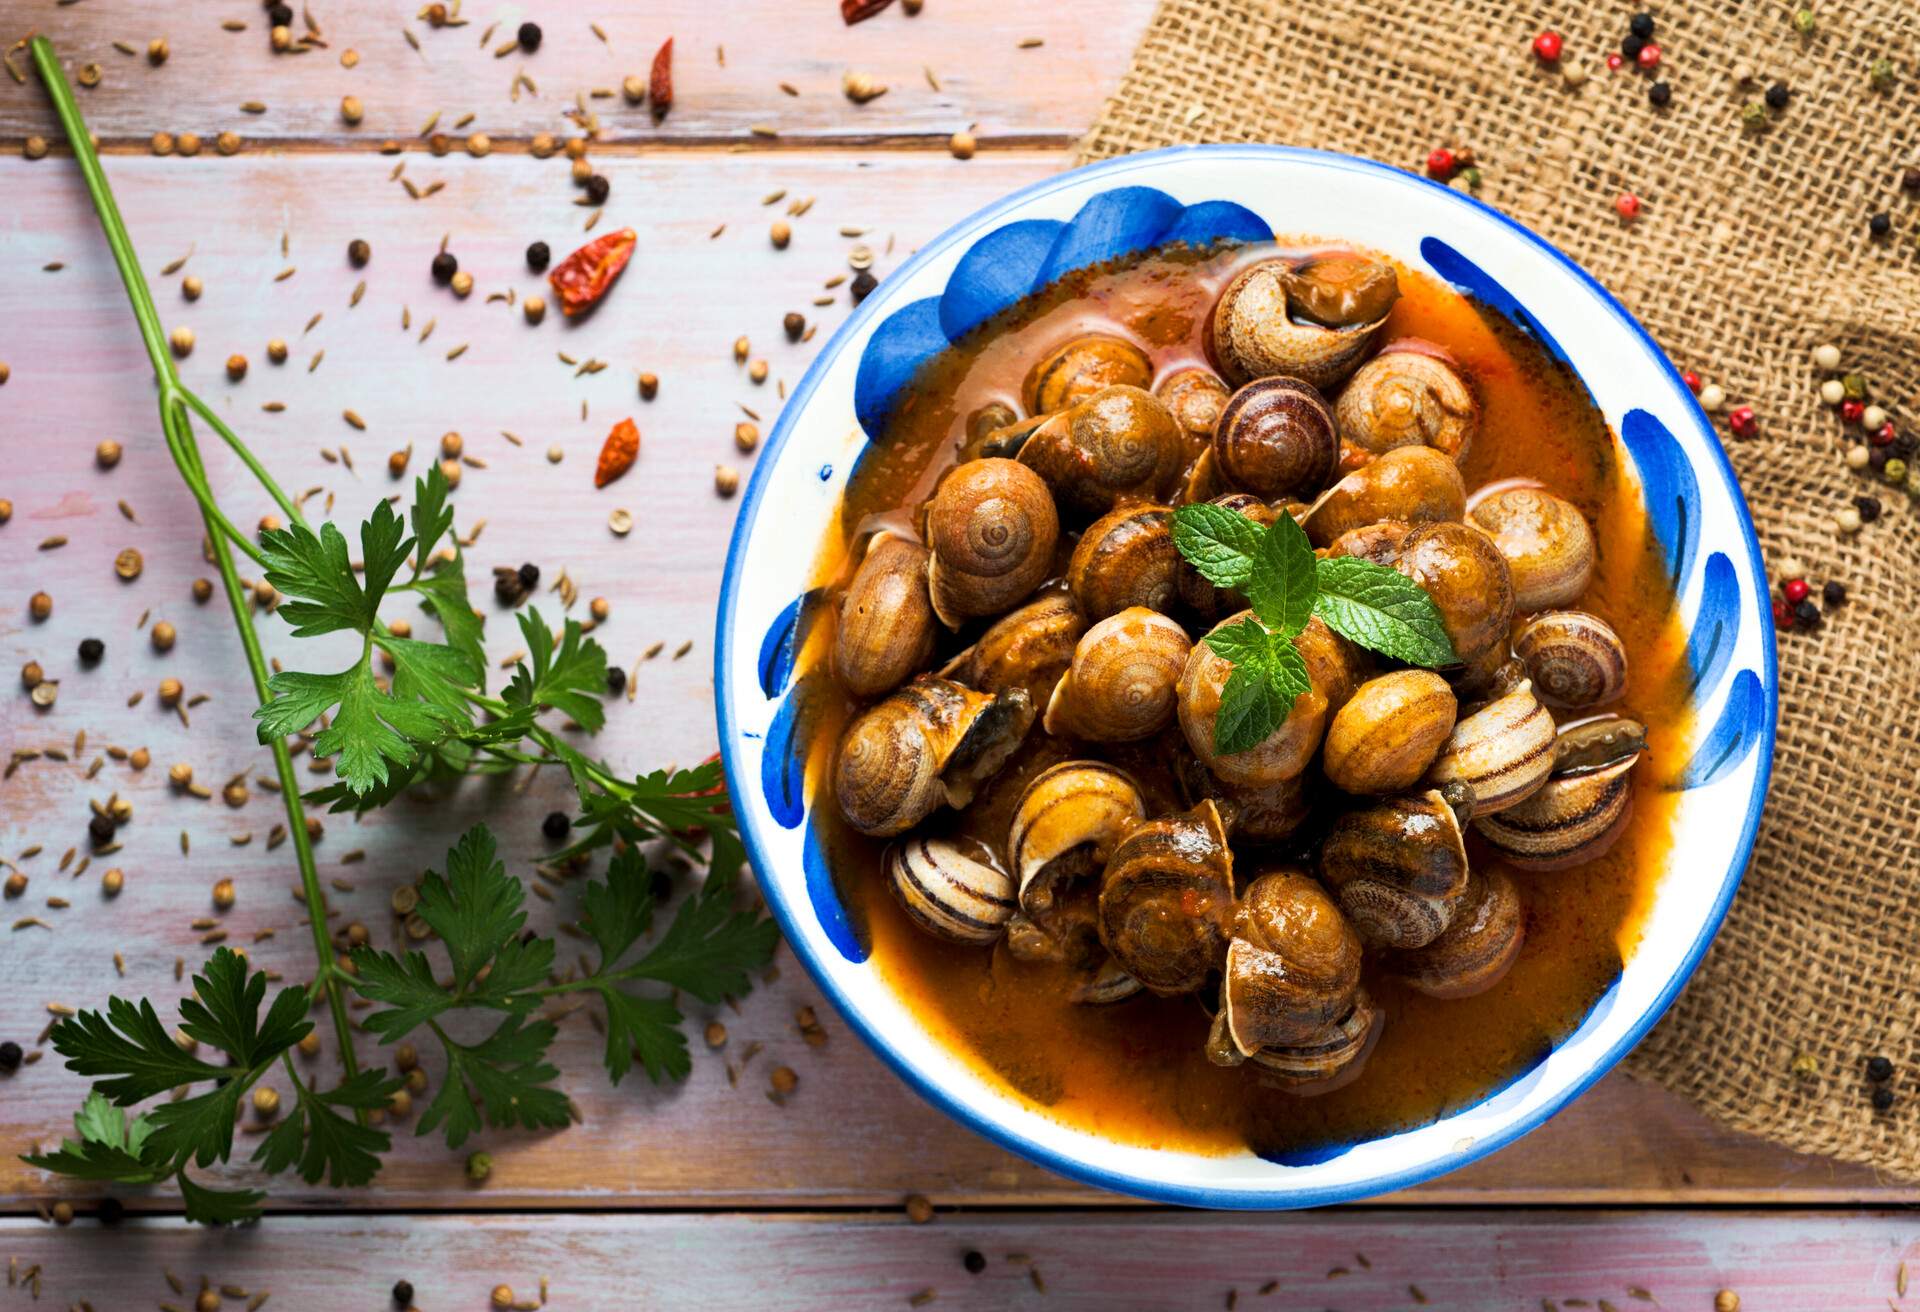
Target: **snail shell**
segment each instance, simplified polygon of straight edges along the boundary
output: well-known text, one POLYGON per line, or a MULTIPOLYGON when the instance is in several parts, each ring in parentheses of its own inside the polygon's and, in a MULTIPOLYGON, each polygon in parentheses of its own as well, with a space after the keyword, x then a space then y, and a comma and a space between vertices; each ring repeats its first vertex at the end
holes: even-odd
POLYGON ((1331 1091, 1345 1085, 1360 1071, 1383 1025, 1383 1016, 1364 986, 1359 987, 1348 1013, 1304 1042, 1288 1047, 1266 1047, 1243 1055, 1227 1035, 1224 1011, 1217 1014, 1204 1051, 1216 1065, 1237 1066, 1243 1061, 1260 1069, 1262 1077, 1301 1095, 1331 1091))
POLYGON ((1317 498, 1302 523, 1314 546, 1327 547, 1348 531, 1394 519, 1411 523, 1461 520, 1465 509, 1465 486, 1457 465, 1443 454, 1423 445, 1392 449, 1341 479, 1317 498))
POLYGON ((1574 604, 1586 590, 1595 565, 1595 543, 1591 528, 1577 506, 1542 488, 1514 486, 1476 497, 1469 519, 1489 534, 1511 568, 1517 611, 1522 614, 1574 604))
POLYGON ((1470 790, 1476 817, 1508 809, 1534 793, 1545 783, 1554 766, 1556 731, 1552 718, 1535 697, 1530 680, 1524 680, 1513 690, 1459 720, 1441 753, 1427 773, 1427 781, 1435 787, 1458 783, 1470 790))
POLYGON ((1311 813, 1306 773, 1260 788, 1234 787, 1217 778, 1192 752, 1182 737, 1164 748, 1163 754, 1172 756, 1174 772, 1189 805, 1205 798, 1213 800, 1233 841, 1259 844, 1280 842, 1295 832, 1311 813))
POLYGON ((948 676, 987 693, 1014 687, 1022 687, 1041 705, 1070 665, 1074 650, 1088 623, 1069 591, 1051 584, 1038 597, 997 620, 947 671, 948 676))
POLYGON ((1020 417, 1013 407, 1004 400, 992 400, 978 407, 968 415, 965 431, 968 443, 980 442, 994 432, 1017 423, 1020 417))
POLYGON ((1025 598, 1051 572, 1059 531, 1058 515, 1045 483, 1028 468, 1011 460, 991 457, 956 465, 940 480, 926 514, 926 540, 931 552, 929 584, 932 607, 943 624, 956 629, 966 618, 1002 612, 1025 598))
POLYGON ((1044 726, 1047 732, 1110 742, 1131 741, 1152 736, 1172 723, 1176 708, 1176 688, 1192 647, 1184 629, 1166 614, 1134 606, 1097 623, 1079 640, 1069 672, 1058 682, 1045 711, 1044 726))
POLYGON ((1212 446, 1215 470, 1231 489, 1250 491, 1265 499, 1299 499, 1315 497, 1333 478, 1340 455, 1333 411, 1311 385, 1298 378, 1277 376, 1254 379, 1231 396, 1215 427, 1212 446))
POLYGON ((1133 606, 1165 611, 1172 607, 1181 559, 1170 532, 1173 513, 1168 507, 1148 505, 1120 506, 1094 522, 1078 541, 1068 564, 1067 581, 1084 615, 1096 622, 1133 606))
POLYGON ((1212 371, 1197 365, 1170 372, 1153 386, 1153 392, 1168 408, 1186 439, 1186 455, 1189 463, 1210 445, 1219 417, 1229 398, 1230 390, 1212 371))
POLYGON ((1098 968, 1070 991, 1069 1000, 1079 1005, 1110 1005, 1138 995, 1143 988, 1139 981, 1128 974, 1109 956, 1098 968))
POLYGON ((1112 335, 1091 335, 1070 341, 1042 359, 1029 374, 1022 392, 1030 414, 1044 415, 1063 410, 1111 385, 1122 384, 1145 389, 1152 379, 1152 366, 1146 354, 1132 343, 1112 335))
POLYGON ((1598 858, 1611 848, 1630 820, 1633 803, 1632 772, 1645 745, 1644 728, 1635 721, 1611 716, 1564 726, 1559 732, 1559 762, 1552 777, 1533 796, 1495 815, 1475 819, 1474 825, 1485 840, 1512 864, 1522 869, 1545 871, 1562 870, 1598 858))
POLYGON ((1349 557, 1362 559, 1391 568, 1398 559, 1402 545, 1415 526, 1401 520, 1387 520, 1344 532, 1329 545, 1326 552, 1329 558, 1349 557))
POLYGON ((1041 477, 1064 511, 1086 518, 1102 515, 1123 500, 1166 501, 1176 486, 1185 461, 1185 438, 1167 408, 1147 390, 1118 384, 1104 389, 1041 422, 1019 448, 1018 460, 1041 477))
MULTIPOLYGON (((1260 377, 1289 374, 1322 389, 1334 386, 1350 374, 1370 347, 1398 290, 1395 284, 1384 298, 1379 295, 1348 299, 1330 293, 1336 280, 1355 287, 1357 280, 1335 278, 1348 267, 1321 260, 1318 277, 1311 266, 1297 273, 1285 260, 1264 261, 1241 272, 1223 290, 1208 321, 1208 350, 1229 383, 1238 386, 1260 377), (1354 321, 1354 313, 1374 314, 1371 320, 1354 321), (1326 319, 1340 319, 1340 326, 1327 326, 1326 319), (1317 312, 1322 322, 1311 320, 1317 312)), ((1393 277, 1391 268, 1384 267, 1389 281, 1393 277)))
POLYGON ((1015 458, 1027 440, 1049 417, 1044 415, 1021 418, 1013 416, 1011 408, 997 402, 984 407, 970 419, 965 440, 960 448, 959 459, 961 463, 987 458, 1015 458), (984 426, 988 418, 999 418, 1004 411, 1008 422, 989 428, 984 426), (974 422, 975 418, 981 421, 978 426, 974 422))
POLYGON ((1342 463, 1354 468, 1392 449, 1415 445, 1433 448, 1458 463, 1464 460, 1481 423, 1480 406, 1470 385, 1450 360, 1425 343, 1392 343, 1358 369, 1338 397, 1335 412, 1346 449, 1342 463))
MULTIPOLYGON (((1363 657, 1315 616, 1293 643, 1306 662, 1312 686, 1296 699, 1285 721, 1267 738, 1246 751, 1222 755, 1214 751, 1214 729, 1223 690, 1233 666, 1203 641, 1194 644, 1178 685, 1178 717, 1191 750, 1211 771, 1232 786, 1266 788, 1301 774, 1319 745, 1330 713, 1351 695, 1363 657)), ((1221 625, 1236 624, 1251 616, 1250 610, 1228 618, 1221 625)))
POLYGON ((1470 665, 1496 649, 1503 661, 1515 607, 1515 595, 1508 564, 1486 533, 1468 524, 1444 521, 1416 525, 1401 541, 1392 567, 1421 586, 1437 606, 1442 624, 1461 661, 1470 665))
POLYGON ((842 733, 834 765, 834 790, 843 815, 856 830, 874 836, 893 836, 907 831, 943 804, 966 806, 979 782, 995 773, 1024 737, 1035 715, 1032 701, 1022 689, 1011 689, 997 695, 982 694, 950 681, 926 676, 895 691, 853 719, 842 733))
POLYGON ((1420 992, 1442 999, 1459 999, 1487 991, 1503 978, 1518 955, 1524 940, 1524 909, 1515 882, 1503 870, 1471 871, 1466 889, 1446 930, 1426 946, 1392 956, 1388 967, 1420 992))
POLYGON ((1009 864, 1016 879, 1020 906, 1030 916, 1043 916, 1054 907, 1062 884, 1103 869, 1111 853, 1129 831, 1146 820, 1145 807, 1139 788, 1130 776, 1109 764, 1089 760, 1069 760, 1050 767, 1030 780, 1017 802, 1007 844, 1009 864))
POLYGON ((1226 1018, 1226 1033, 1243 1056, 1267 1047, 1290 1047, 1310 1040, 1349 1012, 1360 981, 1362 950, 1360 940, 1324 888, 1303 873, 1289 868, 1262 874, 1248 886, 1235 917, 1235 932, 1227 951, 1221 991, 1221 1009, 1226 1018))
POLYGON ((1458 815, 1439 790, 1432 788, 1422 793, 1392 798, 1342 815, 1320 848, 1320 873, 1361 938, 1374 946, 1409 949, 1428 945, 1446 929, 1467 886, 1468 867, 1458 815))
POLYGON ((1625 646, 1616 631, 1601 618, 1585 611, 1548 611, 1525 621, 1513 642, 1513 653, 1523 662, 1541 701, 1551 706, 1582 710, 1616 701, 1625 693, 1628 666, 1625 646))
POLYGON ((984 844, 916 836, 889 847, 884 861, 891 889, 913 923, 934 936, 956 943, 983 945, 998 939, 1016 908, 1014 879, 995 864, 984 844))
MULTIPOLYGON (((1226 613, 1246 609, 1248 602, 1238 589, 1222 590, 1181 558, 1176 573, 1176 589, 1180 600, 1210 623, 1226 613)), ((1271 526, 1277 514, 1265 501, 1248 493, 1230 493, 1212 498, 1212 503, 1232 510, 1262 527, 1271 526)))
POLYGON ((1140 824, 1114 849, 1103 873, 1099 903, 1101 940, 1121 967, 1157 994, 1194 992, 1224 959, 1233 904, 1232 855, 1217 811, 1209 800, 1189 811, 1140 824))
POLYGON ((936 623, 927 586, 928 551, 920 544, 883 531, 871 538, 861 564, 841 601, 832 657, 834 675, 854 697, 871 698, 889 691, 925 667, 932 656, 936 623))
POLYGON ((1391 794, 1412 788, 1429 767, 1454 728, 1457 700, 1445 680, 1427 670, 1405 669, 1380 675, 1362 684, 1334 716, 1328 728, 1323 751, 1323 769, 1328 779, 1346 792, 1362 794, 1391 794))

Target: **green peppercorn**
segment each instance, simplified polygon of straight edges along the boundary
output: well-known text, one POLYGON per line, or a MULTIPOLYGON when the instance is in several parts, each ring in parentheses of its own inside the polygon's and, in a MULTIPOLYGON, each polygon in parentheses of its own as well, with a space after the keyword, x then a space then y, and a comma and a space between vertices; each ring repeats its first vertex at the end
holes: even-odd
POLYGON ((1817 24, 1816 16, 1811 8, 1803 6, 1794 11, 1792 18, 1793 25, 1796 31, 1803 35, 1809 35, 1813 33, 1817 24))
POLYGON ((1883 56, 1875 59, 1870 66, 1869 75, 1870 85, 1877 90, 1885 90, 1891 86, 1894 78, 1894 66, 1889 58, 1883 56))
POLYGON ((1770 120, 1765 104, 1755 101, 1747 104, 1742 111, 1742 124, 1747 130, 1757 131, 1765 128, 1770 120))
POLYGON ((1865 400, 1868 394, 1867 384, 1863 375, 1857 372, 1850 372, 1843 375, 1841 379, 1844 394, 1846 399, 1865 400))
POLYGON ((465 1169, 468 1179, 477 1183, 485 1181, 491 1174, 492 1162, 490 1154, 485 1152, 474 1152, 466 1160, 465 1169))
POLYGON ((1897 458, 1890 458, 1882 468, 1882 478, 1888 485, 1899 486, 1906 482, 1908 469, 1907 464, 1904 460, 1897 458))
POLYGON ((1465 179, 1468 187, 1473 190, 1478 190, 1482 181, 1482 173, 1478 167, 1467 167, 1461 176, 1465 179))

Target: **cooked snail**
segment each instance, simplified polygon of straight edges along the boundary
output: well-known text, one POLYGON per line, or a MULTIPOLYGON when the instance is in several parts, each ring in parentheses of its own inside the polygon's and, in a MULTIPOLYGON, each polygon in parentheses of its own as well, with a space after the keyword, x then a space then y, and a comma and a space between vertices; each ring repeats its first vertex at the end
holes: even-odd
POLYGON ((1252 380, 1233 393, 1220 415, 1213 434, 1211 457, 1216 476, 1231 489, 1247 491, 1270 500, 1304 499, 1316 496, 1332 479, 1340 455, 1333 411, 1314 387, 1297 378, 1274 376, 1252 380))
MULTIPOLYGON (((1245 609, 1248 604, 1243 594, 1237 589, 1222 590, 1182 558, 1176 570, 1176 590, 1181 600, 1208 623, 1226 613, 1245 609)), ((1212 503, 1232 510, 1263 527, 1269 526, 1276 520, 1276 512, 1263 500, 1249 493, 1230 493, 1212 498, 1212 503)))
POLYGON ((1145 821, 1145 806, 1138 787, 1126 773, 1101 761, 1077 760, 1058 763, 1031 779, 1018 800, 1007 843, 1008 863, 1016 879, 1021 909, 1030 917, 1042 917, 1055 906, 1061 888, 1073 880, 1102 871, 1113 850, 1132 829, 1145 821))
POLYGON ((1514 590, 1507 563, 1486 533, 1470 525, 1450 520, 1416 525, 1400 542, 1392 567, 1421 586, 1439 610, 1441 622, 1461 661, 1470 665, 1495 649, 1504 661, 1506 643, 1515 609, 1514 590))
POLYGON ((1445 931, 1425 946, 1391 956, 1388 967, 1422 993, 1445 1000, 1467 997, 1489 990, 1503 978, 1519 954, 1524 938, 1524 910, 1516 884, 1503 870, 1471 871, 1466 888, 1445 931))
POLYGON ((1393 449, 1340 479, 1314 502, 1302 523, 1312 544, 1324 548, 1351 530, 1391 520, 1416 522, 1458 521, 1464 516, 1465 486, 1456 463, 1430 447, 1412 446, 1393 449))
POLYGON ((1239 787, 1224 782, 1193 754, 1183 737, 1178 736, 1162 750, 1170 757, 1186 803, 1192 805, 1203 799, 1212 799, 1233 842, 1275 844, 1289 837, 1305 822, 1312 810, 1305 772, 1263 787, 1239 787))
POLYGON ((1473 821, 1483 838, 1513 864, 1525 870, 1557 871, 1595 859, 1607 852, 1625 828, 1633 809, 1632 771, 1645 747, 1644 726, 1624 717, 1604 716, 1563 726, 1558 733, 1553 776, 1530 797, 1498 814, 1473 821))
POLYGON ((888 881, 896 897, 914 923, 936 937, 963 944, 987 944, 999 937, 1016 908, 1014 879, 994 863, 991 853, 980 843, 915 836, 889 847, 885 859, 888 881))
POLYGON ((1184 629, 1168 616, 1144 607, 1132 607, 1093 625, 1079 641, 1068 673, 1060 679, 1045 710, 1044 727, 1048 733, 1067 734, 1096 741, 1132 741, 1152 736, 1172 723, 1176 707, 1176 688, 1192 647, 1184 629))
POLYGON ((1225 953, 1234 901, 1231 851, 1217 811, 1209 800, 1184 813, 1149 821, 1134 828, 1113 851, 1103 872, 1099 902, 1101 940, 1120 967, 1155 993, 1176 994, 1197 990, 1210 972, 1219 968, 1225 953))
POLYGON ((1227 950, 1221 990, 1221 1006, 1227 1036, 1243 1056, 1268 1047, 1287 1048, 1310 1041, 1350 1011, 1360 980, 1362 943, 1333 900, 1317 882, 1295 869, 1284 868, 1258 876, 1247 888, 1234 917, 1233 935, 1227 950))
POLYGON ((1437 788, 1389 799, 1344 814, 1335 824, 1320 850, 1320 875, 1363 940, 1374 946, 1409 949, 1428 945, 1446 929, 1467 886, 1468 868, 1459 815, 1447 797, 1437 788))
POLYGON ((1448 357, 1429 344, 1409 339, 1391 344, 1357 370, 1341 392, 1334 407, 1343 443, 1343 465, 1352 469, 1392 449, 1415 445, 1433 448, 1457 462, 1464 460, 1480 425, 1480 406, 1469 383, 1448 357))
POLYGON ((929 584, 932 607, 941 622, 956 628, 967 618, 1000 612, 1025 598, 1051 571, 1060 528, 1055 506, 1046 484, 1027 467, 1007 459, 987 458, 956 465, 940 480, 926 514, 926 540, 931 553, 929 584))
POLYGON ((1118 384, 1100 391, 1039 423, 1019 448, 1018 460, 1042 478, 1061 508, 1085 519, 1106 513, 1125 498, 1164 502, 1174 490, 1185 462, 1185 438, 1167 408, 1148 391, 1118 384))
POLYGON ((1012 687, 1023 687, 1041 707, 1072 661, 1074 649, 1088 624, 1070 592, 1054 583, 1043 590, 1039 596, 996 621, 942 673, 984 692, 997 692, 1012 687))
POLYGON ((1516 688, 1459 720, 1440 754, 1427 773, 1427 781, 1436 786, 1462 784, 1471 792, 1475 816, 1483 816, 1507 809, 1531 795, 1545 783, 1555 763, 1555 726, 1549 713, 1538 703, 1529 680, 1523 680, 1516 688))
POLYGON ((1018 687, 993 696, 927 675, 895 691, 853 719, 842 733, 834 764, 835 793, 843 815, 856 830, 874 836, 893 836, 910 829, 941 805, 965 806, 979 783, 994 774, 1023 739, 1036 714, 1030 697, 1018 687))
MULTIPOLYGON (((1297 698, 1288 716, 1270 736, 1249 750, 1223 755, 1214 750, 1215 720, 1232 666, 1203 641, 1194 644, 1178 687, 1178 719, 1193 753, 1226 783, 1242 787, 1265 788, 1300 774, 1318 748, 1329 714, 1351 695, 1363 657, 1347 642, 1315 616, 1293 643, 1306 662, 1312 687, 1297 698)), ((1236 624, 1252 615, 1244 611, 1223 621, 1221 625, 1236 624)))
POLYGON ((1030 414, 1043 415, 1061 411, 1116 383, 1145 389, 1152 379, 1152 366, 1144 351, 1126 340, 1111 335, 1094 335, 1075 339, 1040 360, 1027 377, 1022 394, 1030 414))
POLYGON ((1096 622, 1133 606, 1165 611, 1172 607, 1181 562, 1171 531, 1173 513, 1168 507, 1142 504, 1122 506, 1097 519, 1080 538, 1069 560, 1066 581, 1086 618, 1096 622))
POLYGON ((1488 534, 1510 565, 1518 613, 1568 606, 1577 601, 1590 583, 1595 563, 1595 546, 1592 531, 1583 514, 1572 503, 1544 489, 1528 486, 1506 486, 1497 490, 1477 493, 1468 517, 1488 534))
POLYGON ((1153 392, 1168 408, 1186 439, 1188 461, 1196 458, 1210 444, 1218 419, 1230 396, 1230 389, 1210 370, 1197 366, 1191 366, 1170 372, 1153 386, 1153 392))
POLYGON ((1551 706, 1586 710, 1616 701, 1624 694, 1627 680, 1627 654, 1620 636, 1602 618, 1584 611, 1549 611, 1532 617, 1522 625, 1513 642, 1513 654, 1523 662, 1541 701, 1551 706))
POLYGON ((1405 669, 1380 675, 1362 684, 1332 718, 1325 737, 1322 766, 1329 780, 1344 791, 1361 794, 1399 793, 1413 787, 1429 767, 1454 728, 1458 702, 1444 679, 1427 670, 1405 669))
POLYGON ((966 435, 969 443, 979 442, 996 431, 1017 423, 1020 417, 1012 406, 1001 400, 994 400, 981 405, 969 414, 966 425, 966 435))
POLYGON ((884 694, 924 668, 932 656, 936 624, 927 586, 928 551, 920 544, 884 531, 871 538, 861 564, 840 603, 832 660, 834 675, 855 697, 868 698, 884 694))
POLYGON ((1264 261, 1243 271, 1224 289, 1208 321, 1209 351, 1228 381, 1237 386, 1260 377, 1288 374, 1319 388, 1330 388, 1351 373, 1371 344, 1398 294, 1397 278, 1390 266, 1349 255, 1328 255, 1297 270, 1285 260, 1264 261))

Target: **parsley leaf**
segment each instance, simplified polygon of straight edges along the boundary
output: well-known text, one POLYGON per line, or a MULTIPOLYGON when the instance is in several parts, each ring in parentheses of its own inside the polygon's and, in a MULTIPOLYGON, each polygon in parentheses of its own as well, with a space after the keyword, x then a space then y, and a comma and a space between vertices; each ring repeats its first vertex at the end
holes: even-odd
POLYGON ((1289 637, 1302 631, 1312 615, 1317 581, 1314 550, 1294 517, 1283 513, 1264 531, 1245 588, 1250 605, 1266 626, 1277 634, 1289 637))
POLYGON ((208 1225, 236 1224, 256 1220, 261 1216, 265 1195, 262 1191, 247 1189, 223 1190, 210 1188, 197 1184, 183 1172, 177 1175, 185 1207, 184 1218, 191 1222, 208 1225))
POLYGON ((484 621, 473 609, 465 576, 463 557, 458 552, 452 560, 436 562, 410 588, 420 596, 422 607, 440 623, 447 645, 473 662, 476 676, 473 686, 483 690, 485 685, 484 621))
POLYGON ((142 1153, 152 1127, 145 1115, 131 1119, 100 1091, 91 1091, 73 1119, 79 1139, 64 1139, 61 1148, 51 1153, 29 1154, 22 1159, 30 1165, 78 1179, 136 1184, 154 1183, 170 1174, 165 1164, 146 1160, 142 1153))
POLYGON ((415 556, 414 578, 418 578, 442 537, 452 530, 454 515, 448 502, 451 486, 437 462, 430 464, 426 475, 415 478, 414 499, 409 517, 414 536, 413 545, 415 556))
POLYGON ((456 1149, 481 1125, 481 1109, 491 1125, 555 1128, 569 1124, 570 1112, 567 1097, 549 1085, 560 1073, 544 1060, 556 1026, 546 1021, 527 1023, 522 1015, 508 1015, 489 1037, 474 1044, 463 1044, 440 1032, 448 1066, 440 1089, 422 1116, 416 1133, 425 1135, 444 1123, 446 1143, 456 1149))
POLYGON ((1221 588, 1233 589, 1242 587, 1253 572, 1255 556, 1265 533, 1259 524, 1226 507, 1203 502, 1178 507, 1174 513, 1172 529, 1174 543, 1182 556, 1206 579, 1221 588))
POLYGON ((351 668, 329 675, 287 671, 276 674, 267 682, 272 698, 254 711, 262 743, 299 731, 337 705, 333 720, 312 741, 315 758, 337 757, 336 771, 352 792, 364 793, 388 782, 390 767, 410 768, 420 748, 433 745, 457 732, 466 723, 460 715, 436 703, 399 699, 378 688, 365 653, 351 668))
POLYGON ((503 697, 510 705, 534 709, 549 708, 559 710, 589 732, 596 732, 604 725, 605 713, 598 699, 607 693, 606 655, 593 639, 584 637, 579 621, 567 619, 557 652, 551 632, 535 607, 517 616, 529 657, 518 665, 503 697))
POLYGON ((524 887, 521 881, 508 875, 498 857, 494 835, 481 824, 471 828, 448 853, 446 877, 429 870, 421 883, 418 914, 441 938, 453 965, 455 993, 464 992, 475 976, 525 926, 524 887))
POLYGON ((294 637, 309 637, 345 629, 367 634, 373 628, 380 602, 396 571, 406 558, 413 540, 405 537, 405 523, 384 499, 360 529, 364 573, 354 571, 344 536, 332 523, 323 524, 318 535, 303 524, 267 531, 260 536, 267 581, 288 597, 277 610, 294 627, 294 637))
POLYGON ((1357 643, 1411 665, 1441 667, 1457 663, 1459 659, 1433 600, 1419 584, 1394 570, 1359 558, 1344 557, 1319 560, 1314 611, 1332 628, 1357 643))
POLYGON ((385 1078, 378 1070, 363 1070, 329 1093, 310 1089, 289 1067, 297 1100, 295 1108, 263 1140, 251 1158, 270 1173, 278 1173, 297 1163, 301 1178, 314 1185, 324 1177, 332 1187, 363 1186, 372 1181, 380 1166, 379 1155, 390 1147, 390 1136, 340 1113, 336 1108, 371 1110, 383 1108, 402 1080, 385 1078))

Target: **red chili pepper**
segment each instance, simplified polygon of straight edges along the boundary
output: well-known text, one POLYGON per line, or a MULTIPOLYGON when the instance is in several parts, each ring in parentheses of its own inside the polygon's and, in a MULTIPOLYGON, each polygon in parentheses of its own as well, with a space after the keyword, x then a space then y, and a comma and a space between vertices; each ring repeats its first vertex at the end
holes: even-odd
POLYGON ((572 253, 554 269, 549 278, 565 316, 572 318, 583 314, 599 301, 628 263, 637 242, 637 235, 632 229, 622 229, 593 240, 572 253))
POLYGON ((652 114, 656 121, 664 117, 671 107, 673 99, 673 86, 671 65, 673 38, 669 36, 658 50, 652 60, 649 78, 649 99, 652 114))
POLYGON ((841 0, 840 7, 844 23, 849 26, 856 24, 882 11, 891 4, 893 0, 841 0))
POLYGON ((640 433, 629 417, 618 422, 609 433, 599 454, 594 480, 596 488, 603 487, 623 475, 635 462, 639 451, 640 433))

